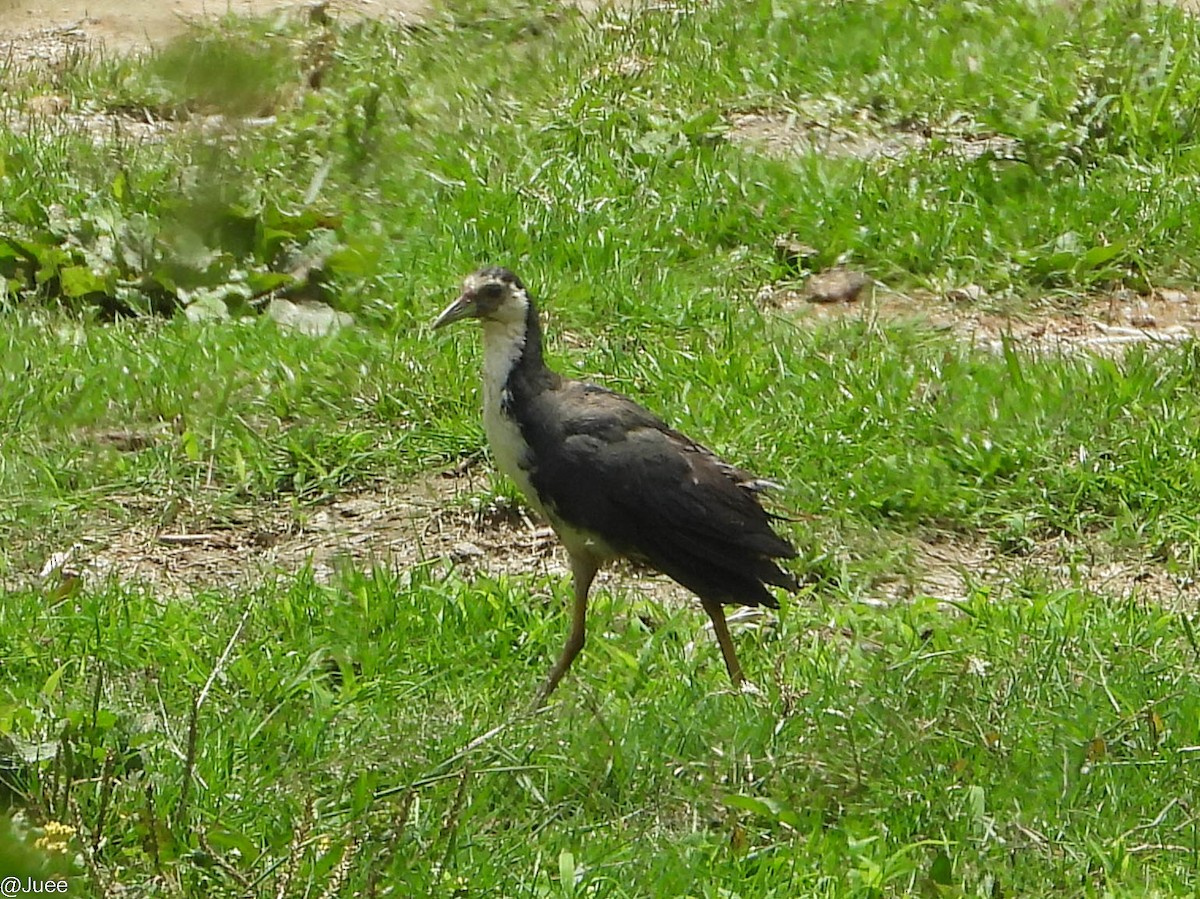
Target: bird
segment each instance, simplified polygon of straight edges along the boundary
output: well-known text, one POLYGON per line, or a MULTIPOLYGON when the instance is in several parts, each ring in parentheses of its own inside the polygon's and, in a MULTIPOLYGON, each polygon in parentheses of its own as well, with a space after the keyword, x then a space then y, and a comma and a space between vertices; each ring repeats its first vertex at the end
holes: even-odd
POLYGON ((509 269, 489 265, 467 276, 460 295, 433 320, 432 331, 465 319, 478 319, 483 331, 483 418, 485 434, 497 469, 515 482, 529 504, 548 521, 568 552, 573 583, 572 621, 564 648, 535 696, 533 709, 542 708, 585 645, 588 596, 595 576, 605 563, 622 557, 659 571, 694 593, 710 619, 732 685, 748 689, 724 615, 724 605, 780 607, 767 585, 798 591, 798 580, 778 563, 798 556, 796 548, 771 528, 779 517, 765 510, 758 495, 779 485, 724 461, 628 397, 598 385, 563 377, 545 363, 538 307, 522 280, 509 269))

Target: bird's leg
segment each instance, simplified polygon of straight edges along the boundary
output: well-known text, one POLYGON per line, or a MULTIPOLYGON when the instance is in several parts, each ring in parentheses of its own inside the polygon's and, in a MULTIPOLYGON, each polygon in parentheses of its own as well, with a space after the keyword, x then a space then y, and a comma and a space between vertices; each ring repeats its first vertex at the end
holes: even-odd
POLYGON ((573 579, 574 600, 572 610, 572 621, 570 633, 560 657, 536 695, 532 708, 537 711, 542 706, 561 680, 584 645, 586 637, 586 613, 589 590, 598 569, 597 561, 589 555, 576 554, 572 553, 570 557, 573 579))
POLYGON ((724 659, 731 682, 735 688, 741 688, 744 678, 727 624, 722 604, 701 599, 702 605, 712 621, 714 631, 724 659))

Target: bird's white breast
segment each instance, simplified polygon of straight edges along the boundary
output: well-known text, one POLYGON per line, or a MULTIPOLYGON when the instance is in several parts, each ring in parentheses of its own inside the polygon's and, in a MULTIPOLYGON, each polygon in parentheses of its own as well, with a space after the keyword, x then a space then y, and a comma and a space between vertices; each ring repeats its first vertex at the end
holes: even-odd
POLYGON ((525 337, 524 323, 484 321, 484 373, 483 382, 484 428, 496 466, 504 474, 514 481, 530 505, 548 521, 573 555, 586 554, 602 560, 616 556, 616 552, 589 534, 565 522, 551 506, 544 504, 532 486, 529 473, 533 462, 529 447, 522 434, 515 418, 506 411, 511 399, 507 394, 506 386, 508 378, 524 347, 525 337))
POLYGON ((525 329, 523 322, 502 323, 489 321, 484 323, 484 371, 483 384, 484 428, 497 468, 514 481, 528 501, 545 516, 545 511, 529 479, 529 448, 514 418, 505 412, 507 380, 524 347, 525 329))
POLYGON ((485 387, 484 408, 484 428, 497 468, 516 483, 523 494, 539 511, 543 511, 529 478, 529 466, 528 447, 515 420, 504 412, 500 392, 493 397, 488 395, 489 391, 485 387))

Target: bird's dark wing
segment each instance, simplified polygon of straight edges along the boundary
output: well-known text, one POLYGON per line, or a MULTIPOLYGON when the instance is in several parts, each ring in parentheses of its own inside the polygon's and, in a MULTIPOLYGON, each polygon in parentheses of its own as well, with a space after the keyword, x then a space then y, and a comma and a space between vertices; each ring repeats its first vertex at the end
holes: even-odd
POLYGON ((547 405, 536 418, 546 430, 526 431, 538 465, 529 473, 534 488, 558 517, 572 526, 594 533, 615 550, 647 562, 705 599, 715 602, 778 606, 764 584, 796 589, 796 580, 772 560, 796 556, 794 547, 771 530, 771 516, 760 506, 756 494, 768 483, 724 462, 702 446, 666 426, 661 420, 626 397, 592 386, 569 381, 558 390, 545 392, 536 401, 547 405))

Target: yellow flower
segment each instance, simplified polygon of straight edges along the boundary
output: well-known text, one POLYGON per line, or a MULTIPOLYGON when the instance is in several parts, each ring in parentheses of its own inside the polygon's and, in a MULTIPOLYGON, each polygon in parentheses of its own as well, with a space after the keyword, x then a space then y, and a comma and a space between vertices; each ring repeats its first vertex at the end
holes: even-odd
POLYGON ((69 841, 75 835, 76 830, 73 826, 56 821, 49 821, 42 827, 43 835, 35 841, 35 846, 43 851, 61 853, 66 852, 69 847, 69 841))
POLYGON ((43 831, 47 836, 60 837, 68 839, 74 836, 76 832, 76 828, 71 825, 52 820, 46 823, 43 828, 43 831))

